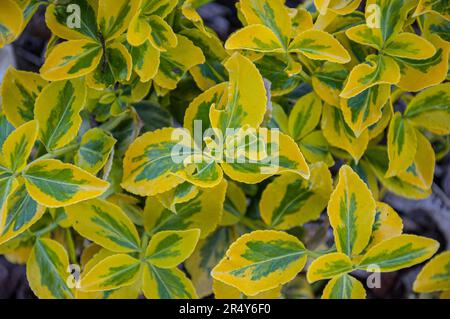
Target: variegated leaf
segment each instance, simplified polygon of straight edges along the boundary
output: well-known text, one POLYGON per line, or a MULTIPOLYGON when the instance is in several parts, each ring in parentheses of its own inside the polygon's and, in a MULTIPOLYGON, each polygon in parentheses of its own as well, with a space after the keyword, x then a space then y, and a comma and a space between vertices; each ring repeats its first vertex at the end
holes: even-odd
POLYGON ((74 299, 74 292, 67 284, 66 280, 68 276, 67 270, 69 265, 69 259, 66 251, 62 245, 54 240, 50 239, 39 238, 36 241, 27 263, 27 278, 31 288, 37 297, 44 299, 74 299))
POLYGON ((212 271, 213 278, 223 282, 238 289, 247 295, 252 296, 264 291, 272 289, 293 279, 303 268, 307 259, 304 245, 295 237, 283 232, 271 231, 255 231, 241 237, 231 245, 224 258, 212 271))
POLYGON ((435 167, 435 160, 436 162, 435 154, 433 148, 431 144, 425 136, 421 132, 416 132, 417 144, 417 148, 413 162, 405 171, 399 172, 397 176, 403 181, 405 181, 410 184, 418 187, 424 190, 430 189, 433 182, 435 167))
POLYGON ((116 289, 123 287, 130 286, 138 280, 140 271, 140 261, 126 254, 117 254, 105 258, 97 264, 85 274, 81 276, 80 289, 87 292, 96 291, 102 291, 116 289))
POLYGON ((23 18, 22 11, 19 5, 15 1, 11 0, 4 0, 2 4, 2 8, 0 16, 0 48, 14 41, 19 35, 22 30, 23 22, 24 24, 23 18))
POLYGON ((0 113, 0 150, 8 137, 14 130, 14 126, 9 122, 7 118, 4 114, 0 113))
POLYGON ((348 75, 348 70, 342 65, 329 62, 325 62, 323 66, 316 70, 312 76, 312 83, 315 93, 323 100, 328 104, 338 107, 340 99, 339 95, 343 87, 345 81, 348 75))
POLYGON ((292 74, 291 70, 289 70, 289 61, 287 61, 278 55, 269 55, 265 54, 262 58, 255 61, 255 64, 260 72, 263 78, 268 80, 271 82, 270 91, 273 96, 279 96, 284 95, 289 93, 300 83, 301 79, 298 74, 292 74))
POLYGON ((291 10, 293 11, 289 11, 289 15, 291 16, 292 28, 292 34, 297 34, 305 30, 308 30, 313 28, 313 20, 312 16, 310 12, 304 8, 300 7, 296 7, 298 8, 291 10))
POLYGON ((142 289, 146 298, 151 299, 197 299, 197 294, 192 283, 181 270, 176 268, 170 269, 165 269, 159 268, 151 264, 147 263, 143 265, 143 283, 142 289))
POLYGON ((59 44, 52 49, 40 70, 41 76, 48 81, 55 81, 76 78, 83 76, 90 73, 96 69, 102 57, 102 46, 98 43, 88 40, 72 40, 59 44))
MULTIPOLYGON (((203 20, 199 13, 197 11, 198 8, 205 4, 209 2, 209 0, 185 0, 182 5, 181 7, 181 11, 184 17, 185 17, 195 25, 199 30, 207 35, 209 35, 208 31, 205 27, 203 20)), ((177 2, 178 1, 170 0, 172 2, 176 4, 177 2)))
POLYGON ((386 84, 381 85, 377 85, 369 88, 348 99, 340 99, 340 107, 345 120, 347 124, 352 130, 356 136, 360 136, 365 130, 378 123, 383 114, 382 111, 383 107, 390 107, 386 105, 390 95, 390 86, 386 84))
POLYGON ((429 292, 446 290, 450 290, 450 252, 446 251, 436 256, 424 266, 419 274, 416 279, 413 287, 414 291, 419 292, 429 292))
POLYGON ((341 276, 335 277, 329 281, 324 289, 322 296, 322 299, 366 299, 366 292, 362 284, 356 279, 349 275, 345 274, 341 276))
MULTIPOLYGON (((351 28, 358 25, 364 25, 365 21, 365 17, 364 13, 356 10, 348 14, 342 15, 336 15, 332 13, 324 16, 319 16, 316 21, 314 27, 318 28, 322 28, 323 30, 333 34, 337 34, 342 33, 351 28)), ((353 1, 359 1, 355 0, 353 1)))
POLYGON ((279 53, 284 52, 285 49, 276 34, 268 27, 264 25, 258 24, 253 24, 255 25, 250 25, 238 30, 230 36, 226 42, 225 47, 228 50, 249 50, 258 52, 271 53, 279 53))
MULTIPOLYGON (((201 124, 202 136, 211 125, 209 116, 210 110, 213 105, 219 109, 224 109, 228 99, 227 94, 227 83, 222 83, 217 85, 216 85, 197 96, 189 105, 184 115, 184 127, 189 130, 192 136, 194 136, 196 128, 199 129, 197 125, 201 124)), ((199 144, 204 141, 195 141, 199 144)))
POLYGON ((97 6, 96 1, 88 0, 74 0, 68 3, 62 2, 52 3, 47 7, 45 16, 47 25, 52 32, 54 34, 61 38, 69 40, 86 39, 91 39, 98 40, 97 15, 97 6), (74 22, 74 19, 80 19, 79 28, 71 28, 68 26, 69 22, 74 22), (78 6, 81 14, 74 17, 74 5, 78 6))
POLYGON ((217 280, 213 280, 213 291, 215 299, 270 299, 280 299, 282 294, 281 293, 282 286, 277 287, 271 290, 265 291, 253 296, 247 296, 238 290, 238 289, 217 280))
POLYGON ((426 38, 430 38, 430 35, 434 34, 438 35, 441 39, 447 41, 445 42, 450 42, 450 21, 437 14, 426 14, 423 25, 423 33, 426 38))
POLYGON ((412 59, 421 60, 433 57, 435 55, 436 51, 435 47, 427 40, 415 34, 407 32, 402 32, 392 37, 386 44, 386 46, 383 52, 389 55, 403 58, 407 58, 412 59))
POLYGON ((177 0, 146 0, 142 1, 142 10, 144 14, 149 15, 156 15, 165 18, 173 11, 176 6, 177 6, 178 2, 177 0))
POLYGON ((98 7, 97 24, 102 37, 105 40, 111 40, 119 37, 128 27, 134 15, 138 10, 141 0, 116 0, 113 6, 108 0, 99 0, 98 7))
POLYGON ((108 197, 106 200, 120 207, 127 216, 131 219, 133 223, 139 226, 143 226, 143 211, 140 207, 140 200, 137 198, 127 194, 117 193, 108 197))
POLYGON ((192 254, 197 244, 200 234, 200 229, 188 229, 190 230, 178 231, 162 231, 155 234, 151 239, 145 253, 145 260, 149 263, 159 268, 167 269, 176 267, 180 264, 192 254))
POLYGON ((339 181, 334 191, 331 196, 327 209, 335 240, 338 252, 342 252, 351 257, 362 252, 369 242, 375 217, 376 209, 376 203, 368 187, 350 167, 345 165, 339 170, 339 181))
POLYGON ((223 215, 221 220, 220 225, 225 226, 233 225, 238 223, 245 214, 247 207, 247 200, 244 190, 235 183, 231 181, 227 181, 227 189, 226 196, 224 204, 223 215))
POLYGON ((397 176, 390 177, 386 177, 386 173, 389 165, 389 161, 386 147, 382 147, 378 146, 367 150, 365 157, 379 180, 387 189, 394 193, 407 198, 416 199, 422 199, 426 198, 431 194, 431 190, 424 190, 416 186, 403 181, 397 176))
MULTIPOLYGON (((188 151, 192 146, 190 134, 181 129, 167 128, 146 133, 134 141, 127 150, 124 160, 124 169, 122 187, 131 192, 137 194, 144 196, 150 196, 165 192, 182 183, 184 180, 174 174, 186 168, 183 161, 191 153, 184 152, 180 155, 183 158, 178 158, 177 153, 172 154, 174 148, 182 146, 188 151)), ((193 149, 192 153, 195 153, 193 149)))
POLYGON ((402 89, 406 91, 412 91, 416 92, 428 87, 439 84, 446 79, 449 62, 448 61, 448 56, 450 48, 447 42, 443 40, 437 35, 431 35, 429 39, 436 49, 436 53, 430 58, 419 60, 395 57, 395 60, 399 66, 401 73, 401 78, 397 85, 402 89))
POLYGON ((177 45, 178 39, 175 34, 170 25, 160 17, 155 15, 151 15, 147 20, 150 26, 150 30, 151 30, 150 34, 149 39, 152 45, 159 50, 164 51, 177 45))
POLYGON ((2 108, 9 122, 16 127, 21 125, 34 119, 35 102, 38 95, 47 84, 47 81, 43 80, 40 75, 35 73, 17 70, 13 68, 9 68, 3 79, 2 86, 2 108))
POLYGON ((237 239, 232 228, 226 227, 220 227, 207 237, 199 242, 194 252, 186 261, 184 265, 191 277, 193 283, 200 298, 206 297, 212 293, 213 280, 210 274, 212 269, 215 267, 224 256, 229 246, 233 241, 237 239))
POLYGON ((184 203, 194 198, 198 195, 199 191, 198 187, 188 182, 183 182, 185 183, 180 184, 174 188, 164 193, 157 195, 157 198, 162 205, 176 214, 177 212, 177 204, 184 203))
POLYGON ((169 230, 183 230, 197 228, 201 230, 200 238, 204 238, 214 231, 221 219, 226 190, 226 184, 223 180, 219 185, 211 188, 199 189, 197 196, 187 202, 176 205, 176 214, 162 205, 156 197, 148 197, 146 203, 144 214, 145 228, 149 233, 154 234, 160 231, 169 230))
POLYGON ((263 25, 267 27, 275 34, 278 41, 286 51, 292 33, 291 24, 291 20, 287 9, 282 1, 256 0, 242 0, 240 3, 240 9, 248 25, 263 25))
POLYGON ((321 126, 323 134, 330 145, 345 150, 352 156, 355 161, 358 161, 366 151, 369 141, 369 135, 368 130, 364 131, 357 137, 345 121, 342 111, 339 109, 329 105, 324 105, 321 126))
POLYGON ((379 243, 385 240, 401 235, 403 230, 403 223, 401 217, 387 204, 381 202, 377 202, 377 205, 375 217, 375 222, 374 222, 371 236, 368 248, 370 248, 379 243))
POLYGON ((376 176, 373 172, 371 168, 366 162, 362 161, 361 161, 356 164, 356 163, 351 161, 350 166, 366 184, 369 188, 372 193, 374 200, 378 200, 380 196, 380 194, 377 177, 376 176))
POLYGON ((75 162, 77 166, 93 174, 97 173, 104 167, 114 147, 116 140, 111 135, 111 134, 99 128, 92 128, 83 135, 79 149, 75 157, 75 162))
POLYGON ((36 105, 35 109, 36 119, 39 124, 39 138, 45 145, 48 151, 52 151, 64 147, 76 137, 82 121, 80 112, 84 106, 86 99, 86 90, 84 82, 80 80, 68 80, 64 81, 54 82, 50 84, 41 92, 36 101, 36 105))
POLYGON ((306 160, 310 163, 324 162, 327 166, 331 166, 335 163, 333 157, 330 152, 330 146, 325 138, 321 130, 316 130, 304 137, 299 143, 299 147, 306 160))
POLYGON ((205 63, 205 57, 200 48, 194 45, 192 41, 185 37, 177 34, 177 44, 175 47, 171 48, 166 51, 161 53, 159 70, 154 79, 155 83, 163 88, 172 90, 176 88, 179 81, 185 74, 188 71, 193 67, 205 63))
POLYGON ((129 46, 128 49, 131 55, 133 63, 133 67, 134 71, 138 74, 142 82, 148 82, 155 77, 158 71, 160 63, 160 51, 153 47, 153 46, 149 41, 145 41, 142 45, 136 46, 129 46))
POLYGON ((298 99, 289 116, 289 121, 288 123, 290 136, 296 141, 301 140, 305 136, 316 128, 319 124, 322 112, 322 103, 319 97, 313 92, 298 99))
POLYGON ((353 265, 351 259, 346 255, 342 253, 336 252, 338 253, 331 253, 323 255, 316 259, 312 262, 308 269, 307 276, 308 282, 312 283, 319 280, 327 279, 331 279, 338 276, 351 272, 353 269, 353 265))
POLYGON ((413 164, 417 148, 417 143, 416 130, 409 121, 405 120, 400 113, 395 113, 389 126, 387 142, 389 161, 389 168, 386 173, 386 177, 391 177, 405 171, 413 164))
POLYGON ((301 225, 311 220, 317 219, 327 205, 330 196, 332 192, 332 182, 331 175, 327 167, 324 163, 318 163, 311 166, 311 176, 309 180, 305 180, 294 174, 284 174, 276 178, 272 183, 267 186, 262 195, 259 205, 261 216, 265 223, 273 228, 282 230, 301 225))
POLYGON ((225 150, 226 154, 226 160, 221 165, 225 173, 233 180, 250 184, 254 184, 263 181, 271 176, 285 172, 292 172, 308 179, 310 174, 309 168, 298 146, 291 137, 278 131, 262 128, 256 131, 252 130, 247 131, 243 136, 239 136, 239 132, 235 135, 229 136, 230 140, 225 150), (241 149, 239 142, 235 143, 232 139, 246 141, 251 138, 256 137, 256 149, 251 144, 243 144, 241 149), (254 150, 258 154, 253 154, 254 150))
POLYGON ((199 47, 201 48, 205 57, 205 62, 190 69, 190 72, 198 87, 203 91, 205 91, 214 86, 220 83, 225 82, 228 77, 228 73, 222 63, 228 56, 228 54, 219 38, 212 34, 208 35, 199 30, 193 29, 189 29, 182 32, 183 35, 187 37, 199 47))
POLYGON ((366 9, 370 8, 371 5, 376 5, 379 11, 379 16, 374 17, 374 13, 370 10, 366 10, 366 19, 371 22, 375 24, 380 29, 383 42, 385 42, 398 33, 402 28, 406 20, 407 13, 412 9, 414 5, 414 1, 394 0, 369 0, 366 5, 366 9), (376 21, 371 20, 376 18, 376 21))
POLYGON ((432 12, 437 13, 445 18, 445 19, 450 20, 450 15, 448 3, 445 1, 437 1, 423 0, 419 0, 419 2, 413 15, 414 16, 418 16, 423 14, 426 13, 432 12))
POLYGON ((66 210, 73 222, 73 228, 84 237, 111 251, 121 253, 136 251, 140 249, 140 240, 136 228, 133 223, 123 211, 117 206, 107 201, 100 199, 91 199, 93 200, 84 201, 80 203, 66 207, 66 210))
POLYGON ((109 183, 105 182, 71 164, 67 164, 57 160, 50 159, 48 160, 39 160, 31 163, 23 173, 27 190, 32 198, 42 205, 49 207, 58 207, 67 206, 85 200, 97 197, 104 193, 108 189, 109 183))
POLYGON ((238 129, 248 124, 251 128, 258 128, 263 121, 266 110, 267 99, 265 87, 261 76, 258 70, 250 60, 239 54, 235 53, 225 64, 227 70, 230 78, 228 84, 228 99, 226 104, 221 109, 219 104, 210 109, 210 118, 212 127, 220 129, 225 135, 227 128, 234 129, 238 129))
POLYGON ((146 42, 149 38, 151 32, 151 28, 144 14, 139 10, 134 16, 131 21, 127 31, 127 41, 130 45, 135 47, 140 46, 146 42))
POLYGON ((435 240, 420 236, 403 234, 383 241, 369 249, 365 254, 357 266, 359 269, 368 269, 375 265, 380 272, 389 272, 413 266, 413 265, 418 264, 428 259, 436 252, 439 247, 439 243, 435 240))
POLYGON ((45 208, 32 199, 26 190, 25 185, 21 184, 12 192, 8 198, 5 214, 4 224, 0 225, 0 245, 16 237, 25 231, 41 218, 45 211, 45 208))
POLYGON ((117 82, 124 82, 130 80, 132 72, 132 57, 123 44, 114 41, 112 44, 106 45, 105 53, 104 53, 100 62, 95 70, 87 76, 87 85, 92 88, 99 90, 107 88, 113 85, 117 82))
POLYGON ((443 135, 450 134, 450 83, 444 83, 425 90, 414 97, 410 102, 405 110, 404 117, 411 121, 416 125, 424 128, 436 134, 443 135))
POLYGON ((341 15, 345 15, 356 10, 359 6, 362 0, 314 0, 314 4, 317 9, 321 15, 325 15, 330 12, 341 15))
POLYGON ((324 60, 336 63, 344 64, 350 62, 350 56, 346 49, 331 35, 323 31, 317 30, 309 30, 303 32, 296 36, 289 46, 289 51, 301 53, 307 57, 314 60, 324 60))
POLYGON ((340 95, 340 97, 348 99, 357 95, 367 89, 380 84, 395 84, 399 82, 400 78, 400 69, 393 59, 387 56, 380 55, 376 56, 370 56, 367 58, 367 62, 360 64, 353 68, 349 75, 345 86, 340 95))
POLYGON ((38 132, 38 127, 37 122, 33 120, 22 125, 9 135, 2 146, 2 158, 0 164, 5 166, 10 171, 13 173, 21 172, 27 164, 28 159, 34 146, 38 132))
POLYGON ((383 47, 383 42, 381 30, 380 28, 371 28, 365 24, 362 25, 358 25, 350 28, 345 31, 345 33, 349 39, 357 43, 364 45, 370 46, 380 51, 383 47))
POLYGON ((18 185, 18 182, 14 175, 6 169, 0 165, 0 225, 2 229, 6 221, 6 217, 8 204, 8 199, 11 193, 15 190, 18 185))
POLYGON ((388 126, 390 122, 393 115, 393 106, 391 105, 392 101, 392 99, 389 100, 389 105, 385 105, 382 109, 382 113, 381 117, 377 122, 373 124, 368 128, 369 132, 369 136, 370 140, 372 140, 378 137, 382 134, 383 134, 385 130, 388 126))

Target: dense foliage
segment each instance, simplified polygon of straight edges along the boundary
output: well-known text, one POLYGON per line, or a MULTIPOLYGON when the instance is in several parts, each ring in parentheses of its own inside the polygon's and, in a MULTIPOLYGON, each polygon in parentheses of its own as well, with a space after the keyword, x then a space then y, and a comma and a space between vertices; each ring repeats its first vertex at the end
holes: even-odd
MULTIPOLYGON (((436 161, 446 155, 450 146, 450 85, 448 81, 450 10, 448 1, 405 0, 313 0, 291 9, 281 0, 240 0, 236 5, 241 27, 223 43, 203 21, 197 10, 210 0, 2 0, 0 4, 0 47, 17 39, 39 6, 46 6, 46 23, 52 34, 39 74, 10 68, 2 82, 0 124, 0 253, 14 263, 26 263, 28 284, 39 298, 138 298, 201 298, 214 293, 216 298, 289 298, 321 296, 325 298, 366 298, 366 289, 354 274, 360 272, 392 272, 429 260, 441 246, 435 239, 404 233, 402 219, 382 198, 387 191, 410 199, 422 199, 431 195, 436 161)), ((422 270, 411 289, 424 293, 442 291, 442 298, 450 294, 450 253, 437 254, 422 270)))

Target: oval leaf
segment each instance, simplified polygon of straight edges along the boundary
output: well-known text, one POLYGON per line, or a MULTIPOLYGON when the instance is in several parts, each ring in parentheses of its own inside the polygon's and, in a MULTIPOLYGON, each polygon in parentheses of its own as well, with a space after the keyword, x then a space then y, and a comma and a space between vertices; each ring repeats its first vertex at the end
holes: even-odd
POLYGON ((48 151, 56 150, 63 147, 72 141, 76 136, 81 125, 82 120, 79 113, 84 106, 86 99, 86 89, 83 81, 77 80, 69 80, 67 81, 53 82, 44 89, 36 100, 36 106, 35 110, 36 118, 39 124, 39 138, 45 145, 48 151))
POLYGON ((158 233, 152 237, 146 251, 145 256, 146 261, 159 268, 165 268, 163 269, 174 268, 180 264, 192 254, 197 244, 200 234, 200 229, 191 229, 184 231, 163 231, 158 233))
POLYGON ((9 68, 3 79, 2 86, 2 108, 9 122, 17 127, 34 119, 35 102, 38 95, 47 84, 48 82, 42 79, 40 75, 35 73, 17 70, 13 68, 9 68))
POLYGON ((114 252, 132 252, 140 249, 140 241, 138 233, 133 223, 119 207, 107 201, 100 199, 92 199, 67 207, 66 210, 73 222, 73 228, 83 236, 103 247, 114 252))
POLYGON ((136 282, 138 279, 140 267, 140 261, 126 254, 119 254, 111 256, 105 258, 97 264, 86 274, 81 278, 80 285, 80 289, 87 292, 96 291, 104 291, 129 286, 136 282))
POLYGON ((3 156, 2 164, 12 172, 14 173, 22 171, 25 167, 36 140, 38 132, 38 127, 37 122, 33 120, 22 125, 9 135, 2 147, 2 158, 3 156))
POLYGON ((59 243, 50 239, 39 238, 36 242, 33 248, 27 263, 27 278, 31 288, 37 297, 44 299, 74 299, 74 293, 72 289, 68 287, 66 280, 70 274, 67 271, 69 265, 69 261, 67 253, 63 246, 59 243))
POLYGON ((231 245, 224 258, 212 271, 213 278, 223 282, 238 289, 247 295, 252 296, 264 291, 274 288, 291 280, 303 269, 307 258, 304 245, 295 237, 283 232, 271 231, 256 231, 249 234, 244 235, 231 245))
POLYGON ((351 257, 362 252, 369 242, 375 217, 376 210, 376 204, 371 192, 368 187, 364 182, 349 166, 345 165, 339 170, 339 181, 332 195, 328 204, 328 214, 333 231, 334 236, 338 252, 342 252, 351 257))
POLYGON ((382 272, 388 272, 395 271, 400 269, 407 268, 420 263, 428 259, 436 252, 439 247, 439 243, 435 240, 420 236, 404 234, 381 242, 370 249, 363 257, 357 266, 359 269, 367 269, 375 266, 382 272))
POLYGON ((362 284, 356 279, 349 275, 345 274, 339 277, 335 277, 331 280, 328 283, 324 289, 322 296, 322 299, 366 299, 366 292, 362 284))
POLYGON ((170 269, 162 269, 148 263, 144 264, 143 285, 142 289, 146 298, 151 299, 196 299, 197 295, 194 287, 192 283, 181 270, 176 268, 170 269))
POLYGON ((267 186, 262 195, 259 205, 261 216, 265 223, 271 227, 277 229, 288 229, 318 218, 326 206, 332 191, 332 180, 331 175, 327 167, 324 163, 319 163, 311 166, 311 176, 309 180, 305 180, 298 176, 293 174, 284 174, 276 178, 272 183, 267 186))
POLYGON ((336 63, 344 64, 350 62, 351 58, 347 51, 332 35, 320 30, 309 30, 301 33, 293 39, 289 47, 289 52, 296 52, 304 54, 307 57, 314 60, 324 60, 336 63))
POLYGON ((413 289, 417 292, 429 292, 445 290, 450 290, 450 252, 447 251, 440 254, 435 257, 423 267, 421 271, 417 277, 414 283, 413 289))
POLYGON ((353 271, 353 266, 352 262, 348 256, 342 253, 331 253, 319 257, 312 262, 308 269, 307 276, 307 280, 311 283, 320 280, 333 278, 347 273, 353 271))
POLYGON ((99 128, 92 128, 83 135, 79 149, 75 157, 75 162, 77 166, 93 174, 97 174, 105 165, 115 145, 116 141, 109 133, 99 128))
POLYGON ((64 163, 58 160, 53 160, 42 160, 36 161, 30 164, 23 174, 25 181, 26 187, 31 197, 39 203, 48 207, 58 207, 67 206, 85 200, 97 197, 101 195, 107 190, 109 183, 97 178, 73 165, 64 163))

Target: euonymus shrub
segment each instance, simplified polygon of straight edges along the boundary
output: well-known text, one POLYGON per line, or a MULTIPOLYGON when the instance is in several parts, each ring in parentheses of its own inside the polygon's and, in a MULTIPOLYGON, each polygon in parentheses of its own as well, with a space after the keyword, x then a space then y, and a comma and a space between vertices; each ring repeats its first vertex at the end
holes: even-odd
MULTIPOLYGON (((424 262, 435 254, 440 245, 433 239, 403 233, 402 218, 388 205, 381 201, 386 190, 410 199, 423 199, 431 194, 435 161, 443 157, 449 149, 450 119, 450 85, 447 81, 450 13, 447 1, 401 0, 368 0, 362 12, 360 0, 307 1, 297 8, 287 8, 282 0, 241 0, 236 4, 243 27, 223 42, 204 23, 196 10, 209 1, 145 0, 2 0, 0 6, 0 47, 16 40, 38 7, 46 6, 45 22, 52 33, 39 74, 9 68, 2 85, 2 108, 0 118, 0 251, 11 262, 26 263, 28 282, 39 298, 135 298, 142 294, 149 298, 196 298, 214 294, 216 298, 295 298, 301 296, 331 298, 365 298, 365 285, 353 276, 353 271, 391 272, 424 262), (313 236, 307 234, 311 225, 320 225, 313 236), (327 231, 331 225, 333 242, 327 241, 327 231), (332 176, 330 167, 339 168, 337 176, 332 176), (319 280, 323 285, 308 285, 319 280)), ((442 291, 445 297, 450 289, 449 252, 436 256, 422 270, 412 288, 418 292, 442 291)))

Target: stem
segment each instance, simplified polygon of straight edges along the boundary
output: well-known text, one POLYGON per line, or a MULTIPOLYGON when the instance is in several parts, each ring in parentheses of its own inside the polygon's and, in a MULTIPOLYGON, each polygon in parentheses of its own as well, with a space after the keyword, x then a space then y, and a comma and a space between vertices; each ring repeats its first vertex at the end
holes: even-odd
POLYGON ((141 251, 139 256, 142 261, 145 257, 146 250, 150 237, 150 235, 146 232, 144 232, 141 238, 141 251))
POLYGON ((128 112, 124 112, 118 116, 113 118, 98 127, 106 131, 110 132, 118 126, 121 122, 127 118, 128 114, 128 112))
POLYGON ((40 237, 52 231, 58 227, 58 223, 54 222, 36 232, 32 233, 35 237, 40 237))
POLYGON ((315 67, 312 62, 312 61, 307 58, 306 57, 302 55, 298 55, 298 58, 301 63, 307 70, 309 74, 313 74, 314 72, 315 67))
POLYGON ((247 217, 243 217, 240 221, 242 224, 246 226, 252 230, 268 229, 267 225, 262 222, 263 221, 255 220, 251 219, 247 217))
POLYGON ((330 249, 320 251, 316 251, 306 250, 306 254, 310 257, 314 258, 315 259, 322 256, 336 251, 336 249, 335 247, 331 247, 330 249))
POLYGON ((401 90, 403 89, 397 88, 396 88, 392 94, 391 96, 392 104, 393 104, 399 100, 405 91, 401 90))
POLYGON ((66 230, 66 234, 65 238, 68 252, 70 261, 73 264, 77 264, 76 250, 71 230, 72 229, 68 228, 66 230))
POLYGON ((102 47, 102 64, 101 69, 102 73, 105 73, 107 69, 108 65, 108 56, 107 56, 105 40, 103 35, 100 31, 99 33, 99 37, 102 47))
POLYGON ((80 143, 77 143, 70 145, 48 153, 36 159, 36 160, 49 159, 55 158, 63 155, 72 151, 76 149, 80 146, 80 143))
POLYGON ((303 81, 311 85, 312 83, 311 77, 307 74, 306 73, 306 72, 305 73, 303 69, 302 69, 299 74, 303 81))

